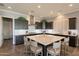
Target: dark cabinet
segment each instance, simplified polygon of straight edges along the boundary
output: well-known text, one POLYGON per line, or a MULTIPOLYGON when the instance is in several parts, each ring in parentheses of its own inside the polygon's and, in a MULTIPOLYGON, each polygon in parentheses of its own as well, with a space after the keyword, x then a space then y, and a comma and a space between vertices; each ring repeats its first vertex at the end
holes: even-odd
POLYGON ((69 29, 76 29, 76 18, 75 17, 73 18, 69 18, 69 29))
POLYGON ((24 42, 24 36, 20 35, 16 35, 18 36, 15 36, 16 42, 15 40, 16 44, 17 45, 25 43, 24 42))
POLYGON ((70 36, 69 39, 69 46, 73 47, 77 47, 76 46, 77 37, 75 36, 70 36))
POLYGON ((35 22, 36 29, 45 29, 43 28, 48 29, 53 29, 53 22, 42 21, 40 22, 35 22), (44 24, 45 27, 43 27, 44 24))
POLYGON ((46 29, 53 29, 53 22, 46 22, 46 29))
POLYGON ((34 28, 38 29, 42 29, 42 23, 40 22, 36 22, 35 25, 36 27, 34 28))
POLYGON ((28 21, 26 19, 18 18, 20 19, 15 19, 15 29, 28 29, 28 21))

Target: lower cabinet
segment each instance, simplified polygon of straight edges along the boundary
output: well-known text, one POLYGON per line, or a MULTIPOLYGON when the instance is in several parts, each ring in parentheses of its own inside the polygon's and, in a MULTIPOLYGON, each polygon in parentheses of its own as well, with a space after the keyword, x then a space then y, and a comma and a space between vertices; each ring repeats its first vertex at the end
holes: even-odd
POLYGON ((16 45, 23 44, 24 44, 24 36, 20 35, 16 35, 18 36, 15 36, 16 41, 16 45))
POLYGON ((76 47, 77 39, 77 37, 75 36, 71 36, 69 39, 69 46, 74 47, 76 47))

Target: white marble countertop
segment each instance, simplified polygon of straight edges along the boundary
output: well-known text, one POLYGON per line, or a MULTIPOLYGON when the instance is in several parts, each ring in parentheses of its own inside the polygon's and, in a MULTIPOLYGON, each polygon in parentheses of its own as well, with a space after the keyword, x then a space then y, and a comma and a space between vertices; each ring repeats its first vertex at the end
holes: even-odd
POLYGON ((44 45, 48 45, 56 41, 58 41, 65 38, 65 37, 56 36, 50 35, 42 35, 44 34, 40 35, 30 36, 27 36, 27 38, 31 38, 30 39, 35 41, 39 43, 44 45))

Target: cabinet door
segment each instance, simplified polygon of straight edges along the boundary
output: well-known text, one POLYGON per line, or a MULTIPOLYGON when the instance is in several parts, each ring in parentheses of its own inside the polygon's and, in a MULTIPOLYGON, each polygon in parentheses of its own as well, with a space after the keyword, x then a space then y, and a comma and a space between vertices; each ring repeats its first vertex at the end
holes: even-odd
POLYGON ((76 29, 76 18, 69 18, 69 29, 76 29))
POLYGON ((37 22, 35 23, 36 29, 42 29, 42 23, 41 22, 37 22))
POLYGON ((17 35, 19 36, 15 36, 16 41, 16 45, 23 44, 24 44, 24 38, 23 37, 25 36, 17 35))
POLYGON ((15 19, 15 29, 28 29, 28 21, 27 20, 15 19))
POLYGON ((46 22, 46 29, 53 29, 53 22, 46 22))
POLYGON ((69 40, 69 46, 74 47, 76 47, 76 37, 70 37, 69 40))

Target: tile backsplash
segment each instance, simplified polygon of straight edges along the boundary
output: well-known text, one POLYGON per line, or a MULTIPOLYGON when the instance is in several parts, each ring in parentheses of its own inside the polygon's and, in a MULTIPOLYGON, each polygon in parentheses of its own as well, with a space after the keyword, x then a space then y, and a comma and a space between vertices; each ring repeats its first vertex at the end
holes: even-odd
POLYGON ((29 29, 31 30, 27 29, 29 30, 15 30, 14 33, 16 35, 23 35, 27 33, 25 32, 30 33, 44 33, 42 32, 49 33, 53 33, 57 34, 60 33, 52 29, 29 29))

